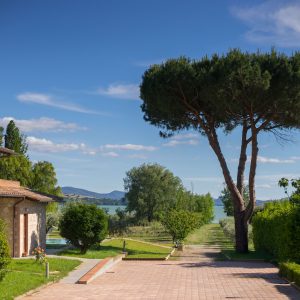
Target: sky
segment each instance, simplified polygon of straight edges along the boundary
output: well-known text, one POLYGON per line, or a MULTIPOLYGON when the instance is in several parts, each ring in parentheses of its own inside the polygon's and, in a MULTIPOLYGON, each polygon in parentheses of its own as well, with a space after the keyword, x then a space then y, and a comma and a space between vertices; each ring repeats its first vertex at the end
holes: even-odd
MULTIPOLYGON (((254 1, 212 0, 208 1, 188 0, 183 1, 175 0, 113 0, 107 1, 85 0, 0 0, 0 125, 5 126, 12 118, 27 137, 30 158, 35 162, 43 160, 52 162, 56 169, 59 185, 76 187, 104 193, 114 190, 123 190, 123 180, 128 170, 144 163, 158 163, 167 168, 180 178, 187 189, 200 194, 209 192, 215 197, 219 196, 224 181, 220 167, 205 138, 194 132, 182 132, 167 140, 159 137, 159 129, 145 122, 140 108, 139 85, 143 74, 150 65, 183 55, 195 59, 215 53, 225 53, 232 48, 239 48, 245 51, 268 51, 273 47, 287 54, 291 54, 300 48, 300 1, 254 1)), ((300 177, 299 133, 293 132, 290 137, 292 141, 281 144, 271 135, 260 136, 257 176, 257 198, 264 200, 284 197, 284 192, 276 184, 282 176, 290 178, 300 177)), ((233 177, 236 173, 240 133, 236 131, 226 136, 220 133, 221 145, 233 177)))

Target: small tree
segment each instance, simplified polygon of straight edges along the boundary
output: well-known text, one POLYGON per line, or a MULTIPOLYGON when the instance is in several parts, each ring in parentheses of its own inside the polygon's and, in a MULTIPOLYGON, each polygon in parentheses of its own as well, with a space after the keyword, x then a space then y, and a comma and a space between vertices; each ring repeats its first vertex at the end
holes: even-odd
POLYGON ((2 280, 6 273, 6 269, 11 260, 9 250, 9 248, 6 235, 5 232, 5 226, 4 222, 0 219, 0 281, 2 280))
POLYGON ((201 218, 200 214, 187 211, 183 210, 178 210, 174 209, 169 212, 166 215, 162 220, 161 222, 172 237, 173 241, 175 244, 182 243, 187 236, 191 232, 198 227, 201 226, 201 218))
POLYGON ((85 204, 81 203, 72 203, 67 205, 62 214, 59 224, 59 228, 61 236, 67 239, 71 244, 77 248, 79 248, 82 254, 85 254, 90 247, 101 242, 105 238, 107 234, 108 224, 108 220, 107 216, 103 210, 94 205, 85 204))
POLYGON ((22 134, 20 132, 19 128, 15 125, 14 121, 11 120, 8 124, 6 129, 5 140, 5 147, 9 149, 13 150, 17 153, 24 155, 27 153, 28 145, 26 141, 26 137, 22 134))

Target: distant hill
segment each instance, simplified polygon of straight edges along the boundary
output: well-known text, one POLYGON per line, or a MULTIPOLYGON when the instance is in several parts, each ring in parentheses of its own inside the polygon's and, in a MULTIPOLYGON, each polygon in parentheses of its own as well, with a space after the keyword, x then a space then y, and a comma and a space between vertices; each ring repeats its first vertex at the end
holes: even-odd
POLYGON ((98 199, 105 199, 120 200, 125 196, 125 192, 121 191, 115 190, 109 193, 101 193, 93 192, 88 190, 72 187, 62 187, 62 192, 66 195, 77 195, 85 197, 95 198, 98 199))

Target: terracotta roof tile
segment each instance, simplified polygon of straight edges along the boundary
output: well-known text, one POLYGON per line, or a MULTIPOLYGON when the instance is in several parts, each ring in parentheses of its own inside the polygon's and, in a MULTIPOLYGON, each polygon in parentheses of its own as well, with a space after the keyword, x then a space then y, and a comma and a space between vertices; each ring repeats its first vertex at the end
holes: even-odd
POLYGON ((23 197, 27 199, 42 202, 52 202, 53 200, 49 197, 36 192, 34 192, 24 187, 20 187, 19 182, 12 181, 0 180, 0 198, 9 197, 15 197, 19 198, 23 197))

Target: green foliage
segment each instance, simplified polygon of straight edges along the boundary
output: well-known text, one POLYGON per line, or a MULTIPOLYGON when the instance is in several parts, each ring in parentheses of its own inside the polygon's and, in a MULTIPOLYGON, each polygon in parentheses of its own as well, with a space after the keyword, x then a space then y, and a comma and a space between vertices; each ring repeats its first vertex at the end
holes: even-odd
MULTIPOLYGON (((205 56, 198 60, 193 60, 183 57, 176 59, 170 59, 160 65, 153 65, 144 73, 140 87, 140 95, 143 102, 141 107, 145 121, 161 129, 161 136, 168 137, 182 130, 195 130, 207 137, 211 148, 219 160, 225 179, 237 208, 240 200, 238 189, 234 183, 220 145, 218 135, 222 130, 227 134, 239 127, 246 131, 246 137, 241 138, 241 147, 239 171, 237 181, 243 181, 245 171, 242 158, 246 156, 248 145, 252 150, 252 158, 250 176, 250 194, 255 195, 254 185, 255 173, 257 161, 257 149, 256 144, 258 135, 264 132, 275 131, 280 134, 280 130, 287 130, 300 127, 300 53, 297 52, 290 56, 278 53, 274 49, 269 53, 244 53, 236 48, 223 55, 215 54, 209 57, 205 56), (251 140, 254 147, 249 146, 251 140)), ((246 232, 247 222, 251 217, 254 209, 253 202, 248 207, 245 214, 246 222, 237 222, 239 238, 236 245, 236 249, 241 252, 247 252, 247 240, 245 236, 246 232)), ((243 215, 239 213, 236 217, 243 215)))
POLYGON ((20 155, 19 156, 5 157, 1 158, 0 161, 0 177, 1 179, 12 180, 20 181, 21 185, 24 186, 29 186, 31 182, 32 176, 32 174, 31 169, 32 165, 30 161, 26 156, 20 155))
POLYGON ((266 251, 282 261, 287 259, 300 260, 300 208, 287 201, 278 201, 267 203, 262 211, 256 213, 252 220, 254 245, 256 250, 261 250, 266 251))
POLYGON ((58 227, 60 218, 60 213, 57 209, 57 211, 53 211, 49 212, 47 210, 46 217, 46 234, 47 234, 53 229, 58 227))
POLYGON ((113 215, 109 215, 108 224, 109 235, 123 235, 128 232, 128 227, 132 222, 133 221, 131 216, 126 211, 119 208, 115 211, 117 212, 113 215))
POLYGON ((32 189, 40 192, 58 196, 62 195, 62 193, 61 188, 57 186, 57 182, 56 173, 53 164, 49 162, 45 161, 39 161, 33 165, 32 172, 32 179, 30 184, 30 188, 32 189))
POLYGON ((179 178, 174 176, 172 172, 157 164, 144 164, 139 167, 135 167, 126 173, 126 177, 124 180, 124 186, 127 193, 125 197, 128 202, 127 209, 130 212, 134 212, 135 216, 138 221, 146 218, 150 223, 150 221, 159 219, 163 212, 167 211, 169 208, 174 206, 176 199, 176 195, 181 186, 181 182, 179 178))
POLYGON ((169 211, 162 220, 162 223, 165 227, 172 237, 174 243, 181 243, 188 235, 190 233, 195 229, 203 224, 200 217, 199 218, 199 214, 191 212, 184 210, 178 210, 172 209, 174 210, 169 211))
MULTIPOLYGON (((22 186, 26 186, 36 191, 59 196, 62 195, 61 188, 57 186, 56 174, 53 165, 49 162, 44 161, 38 162, 33 165, 29 158, 25 155, 28 148, 25 137, 20 132, 18 128, 13 121, 10 121, 6 128, 5 141, 5 147, 13 150, 20 155, 9 157, 2 157, 0 160, 0 178, 3 179, 20 181, 22 186)), ((0 126, 0 147, 2 144, 2 140, 4 129, 0 126)))
POLYGON ((279 268, 280 269, 279 274, 283 277, 284 277, 290 281, 295 283, 299 288, 300 286, 300 265, 296 263, 292 262, 287 262, 283 263, 280 263, 279 268))
POLYGON ((0 147, 4 146, 3 145, 4 131, 4 129, 1 125, 0 128, 0 147))
POLYGON ((3 279, 6 274, 6 269, 9 264, 11 259, 10 256, 9 245, 8 247, 7 237, 5 231, 5 227, 4 220, 3 222, 0 218, 0 281, 3 279))
POLYGON ((229 51, 226 55, 215 54, 211 57, 205 56, 199 60, 193 60, 183 57, 176 59, 170 59, 159 65, 153 65, 144 73, 141 86, 142 109, 145 120, 158 127, 172 132, 184 129, 194 129, 206 134, 205 126, 222 127, 227 133, 243 122, 245 115, 260 116, 259 122, 267 121, 271 125, 288 128, 299 124, 299 116, 298 112, 300 108, 299 100, 300 80, 299 72, 300 68, 300 52, 289 57, 274 50, 269 53, 243 53, 237 49, 229 51), (196 119, 197 113, 202 122, 196 119), (268 110, 269 114, 262 114, 268 110), (251 112, 247 108, 251 106, 251 112))
POLYGON ((286 194, 291 202, 292 203, 296 205, 300 205, 300 179, 293 179, 289 180, 285 178, 281 178, 278 183, 279 186, 284 188, 284 190, 286 194), (290 196, 288 193, 288 189, 290 183, 294 190, 290 196))
POLYGON ((186 189, 183 189, 179 190, 176 196, 176 201, 175 208, 178 210, 185 210, 191 212, 200 213, 201 215, 201 221, 205 224, 209 223, 213 220, 214 216, 214 201, 210 194, 202 195, 192 194, 191 192, 184 190, 186 189))
MULTIPOLYGON (((223 191, 222 189, 220 198, 223 204, 224 208, 224 212, 225 212, 227 216, 232 216, 234 215, 234 211, 233 200, 230 192, 227 186, 224 186, 223 191)), ((249 202, 249 186, 246 186, 243 191, 243 198, 245 202, 246 206, 249 202)))
POLYGON ((105 238, 107 234, 108 224, 108 220, 107 216, 102 209, 99 208, 95 205, 91 205, 79 203, 71 203, 66 206, 63 211, 62 216, 59 223, 59 228, 61 236, 65 238, 75 247, 80 249, 81 253, 85 253, 90 247, 101 242, 105 238))
POLYGON ((5 140, 5 147, 9 149, 13 150, 17 153, 24 155, 27 153, 28 145, 26 141, 26 137, 20 133, 20 132, 18 128, 15 124, 13 120, 11 120, 8 124, 6 129, 5 140))

